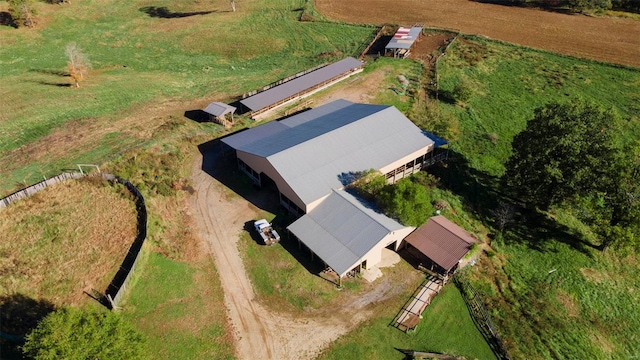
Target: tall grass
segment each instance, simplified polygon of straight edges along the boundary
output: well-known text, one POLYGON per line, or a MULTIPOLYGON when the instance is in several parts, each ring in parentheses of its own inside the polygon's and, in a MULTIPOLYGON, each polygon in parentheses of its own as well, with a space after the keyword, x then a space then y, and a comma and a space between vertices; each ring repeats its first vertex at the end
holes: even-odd
POLYGON ((453 92, 454 87, 464 78, 473 84, 473 94, 464 106, 448 103, 441 103, 442 110, 455 114, 460 124, 461 136, 453 145, 454 149, 465 155, 473 167, 493 175, 500 175, 503 171, 503 164, 510 154, 511 139, 526 126, 526 121, 532 118, 534 109, 553 101, 567 101, 579 97, 596 102, 608 108, 612 108, 627 119, 621 141, 640 138, 640 70, 567 57, 473 37, 473 41, 461 39, 455 43, 439 67, 441 90, 446 94, 453 92))
MULTIPOLYGON (((640 343, 637 330, 640 325, 640 313, 634 305, 638 300, 637 288, 640 268, 635 257, 612 253, 601 253, 590 246, 593 234, 566 209, 554 209, 550 214, 522 213, 493 243, 495 253, 490 250, 473 271, 474 283, 483 296, 513 358, 625 358, 636 356, 640 343)), ((443 94, 449 94, 463 77, 472 84, 473 94, 466 103, 441 102, 441 108, 454 114, 459 119, 461 134, 452 147, 461 157, 450 171, 463 169, 451 189, 463 197, 467 209, 487 225, 492 226, 491 206, 495 205, 495 197, 502 192, 496 180, 504 171, 504 163, 510 154, 512 137, 526 127, 526 121, 532 118, 534 109, 552 101, 570 101, 575 98, 583 98, 613 109, 625 118, 624 130, 617 141, 623 143, 640 139, 640 70, 551 54, 481 39, 474 38, 455 43, 441 63, 439 70, 443 94)))
POLYGON ((118 269, 136 235, 136 217, 135 204, 128 196, 126 191, 118 185, 111 185, 80 179, 63 182, 45 189, 30 197, 14 203, 2 211, 0 218, 0 233, 4 234, 0 246, 2 257, 0 264, 0 296, 7 296, 18 293, 37 299, 44 299, 58 306, 83 304, 90 300, 82 291, 104 290, 118 269))

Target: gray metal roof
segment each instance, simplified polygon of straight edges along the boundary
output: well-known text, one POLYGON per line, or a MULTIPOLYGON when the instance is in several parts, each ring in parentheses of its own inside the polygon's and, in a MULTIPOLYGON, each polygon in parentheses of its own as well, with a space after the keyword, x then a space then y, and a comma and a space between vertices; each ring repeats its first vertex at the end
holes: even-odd
POLYGON ((240 101, 246 107, 253 111, 257 111, 308 89, 349 71, 362 67, 364 63, 352 57, 349 57, 323 67, 274 87, 247 98, 240 101))
POLYGON ((203 111, 214 116, 218 117, 222 116, 227 113, 231 112, 231 113, 235 112, 236 108, 232 106, 219 102, 211 102, 203 111))
POLYGON ((279 122, 271 122, 223 139, 222 141, 238 150, 266 158, 304 203, 308 204, 330 193, 332 189, 342 188, 350 174, 371 169, 379 169, 409 154, 433 144, 420 128, 415 125, 394 107, 390 106, 351 103, 345 100, 339 100, 279 122), (293 126, 285 129, 281 127, 288 125, 293 126))
POLYGON ((227 136, 221 139, 222 142, 235 149, 240 149, 249 144, 260 141, 269 137, 274 134, 290 128, 279 121, 270 121, 255 128, 247 129, 227 136))
POLYGON ((388 234, 406 227, 380 213, 376 212, 351 194, 340 190, 334 190, 328 198, 315 208, 292 224, 287 229, 291 232, 338 274, 342 275, 358 264, 360 260, 388 234))
POLYGON ((409 28, 400 27, 394 36, 386 46, 385 49, 410 49, 413 44, 418 38, 422 30, 422 27, 415 27, 409 28))

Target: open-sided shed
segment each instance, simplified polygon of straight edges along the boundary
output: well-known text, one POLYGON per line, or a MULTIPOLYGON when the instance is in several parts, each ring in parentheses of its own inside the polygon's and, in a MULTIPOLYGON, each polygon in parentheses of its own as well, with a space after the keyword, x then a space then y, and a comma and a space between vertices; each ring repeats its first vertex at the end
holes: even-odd
POLYGON ((422 32, 422 27, 418 26, 414 26, 410 28, 400 27, 396 32, 385 48, 385 52, 387 53, 391 52, 392 56, 397 58, 398 57, 406 58, 410 54, 410 50, 413 45, 419 38, 422 32))
POLYGON ((261 115, 268 111, 288 103, 312 94, 330 85, 346 78, 362 70, 364 66, 363 62, 351 57, 348 57, 344 59, 303 74, 292 79, 257 93, 240 101, 243 106, 251 112, 251 117, 255 119, 259 119, 261 115))
POLYGON ((209 120, 223 125, 228 126, 232 125, 233 121, 233 115, 237 108, 220 102, 211 102, 206 108, 202 110, 209 115, 209 120), (227 114, 231 114, 230 119, 227 118, 227 114))
POLYGON ((478 241, 466 231, 442 215, 432 217, 423 225, 417 229, 405 238, 405 245, 409 253, 419 259, 424 267, 435 272, 445 275, 456 270, 460 260, 466 255, 471 248, 472 244, 478 241))

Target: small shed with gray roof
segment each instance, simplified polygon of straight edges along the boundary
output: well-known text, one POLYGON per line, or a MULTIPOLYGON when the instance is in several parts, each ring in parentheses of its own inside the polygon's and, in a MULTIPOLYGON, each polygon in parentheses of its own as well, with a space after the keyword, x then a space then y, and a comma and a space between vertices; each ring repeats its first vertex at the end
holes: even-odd
POLYGON ((252 119, 260 119, 268 111, 276 108, 309 95, 361 71, 364 66, 363 62, 351 57, 348 57, 337 62, 306 72, 294 75, 292 79, 286 80, 269 87, 263 91, 258 92, 254 95, 244 98, 240 102, 251 114, 252 119))
POLYGON ((385 53, 391 53, 392 56, 398 58, 398 57, 405 58, 410 55, 410 51, 415 42, 417 41, 422 33, 422 26, 414 26, 410 28, 404 27, 400 27, 389 42, 385 47, 385 53))
POLYGON ((408 252, 420 261, 422 266, 432 271, 445 275, 456 270, 461 259, 468 253, 472 245, 478 241, 466 231, 442 215, 432 217, 423 225, 406 237, 404 246, 408 252))
POLYGON ((233 123, 233 115, 237 108, 220 102, 211 102, 206 108, 202 110, 209 115, 209 120, 223 125, 227 127, 231 126, 233 123), (231 115, 229 119, 227 115, 231 115))

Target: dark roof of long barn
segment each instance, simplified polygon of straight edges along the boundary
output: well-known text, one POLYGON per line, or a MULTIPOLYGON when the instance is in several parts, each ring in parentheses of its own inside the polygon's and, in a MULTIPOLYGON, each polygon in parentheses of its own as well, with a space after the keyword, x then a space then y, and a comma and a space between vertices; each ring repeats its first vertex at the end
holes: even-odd
POLYGON ((256 94, 240 101, 245 106, 253 111, 257 111, 308 89, 349 71, 362 67, 364 63, 352 57, 347 58, 323 67, 274 87, 256 94))
POLYGON ((406 241, 430 259, 447 271, 454 267, 458 262, 470 249, 471 244, 476 242, 475 238, 463 229, 443 216, 436 216, 430 218, 425 224, 406 237, 406 241))

